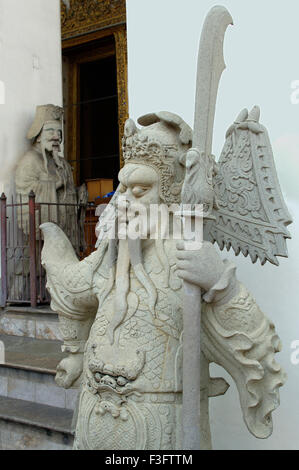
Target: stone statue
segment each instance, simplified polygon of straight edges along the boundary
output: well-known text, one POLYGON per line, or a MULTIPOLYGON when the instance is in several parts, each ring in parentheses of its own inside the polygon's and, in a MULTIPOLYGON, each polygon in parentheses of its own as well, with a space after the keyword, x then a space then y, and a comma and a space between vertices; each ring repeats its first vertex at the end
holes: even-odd
MULTIPOLYGON (((217 164, 209 154, 203 154, 190 127, 177 115, 167 112, 152 113, 139 118, 140 128, 130 119, 126 122, 123 149, 125 164, 119 175, 120 186, 101 218, 101 239, 97 250, 82 262, 78 260, 68 239, 56 224, 43 223, 44 245, 42 256, 47 277, 52 309, 59 314, 61 332, 64 340, 63 351, 70 353, 57 367, 56 383, 65 388, 81 385, 74 449, 130 449, 167 450, 184 449, 183 434, 185 376, 191 376, 200 370, 200 389, 195 392, 199 407, 193 409, 193 414, 200 417, 200 449, 211 449, 208 398, 224 394, 229 386, 223 379, 210 377, 209 364, 213 362, 223 367, 237 384, 244 421, 250 432, 258 438, 267 438, 272 432, 272 413, 279 404, 279 389, 285 381, 285 376, 274 356, 280 349, 280 341, 271 322, 262 312, 244 285, 237 279, 235 264, 221 258, 212 243, 216 241, 221 246, 233 247, 236 253, 249 254, 253 261, 277 263, 276 256, 286 256, 286 240, 289 236, 286 227, 291 221, 279 188, 271 147, 266 129, 260 125, 258 108, 250 112, 244 110, 227 133, 225 146, 217 164), (137 202, 149 217, 151 205, 163 204, 170 208, 199 193, 191 204, 198 203, 202 193, 197 181, 205 187, 204 209, 207 214, 204 227, 205 241, 200 249, 191 251, 169 231, 169 237, 164 237, 161 229, 157 238, 139 237, 110 236, 107 229, 108 209, 116 206, 125 196, 128 212, 137 202), (184 284, 190 284, 202 294, 201 305, 195 304, 191 307, 198 315, 201 306, 200 356, 194 371, 183 355, 184 344, 189 340, 183 333, 185 322, 184 284), (205 171, 205 177, 198 177, 197 171, 205 171)), ((127 228, 135 220, 126 216, 127 228)), ((170 218, 176 215, 170 211, 170 218)))
MULTIPOLYGON (((50 104, 37 107, 35 119, 28 133, 27 138, 33 141, 32 147, 22 158, 17 167, 15 177, 16 189, 17 195, 22 197, 22 203, 28 202, 28 195, 32 190, 35 194, 37 203, 64 204, 77 204, 77 195, 73 180, 72 170, 68 162, 60 155, 62 139, 62 123, 63 109, 59 107, 50 104)), ((76 209, 72 208, 58 207, 54 205, 50 206, 41 205, 41 223, 51 221, 57 223, 65 230, 67 230, 67 226, 71 225, 70 216, 76 217, 76 209)), ((29 208, 23 205, 22 210, 18 209, 18 225, 27 236, 29 232, 29 208)))

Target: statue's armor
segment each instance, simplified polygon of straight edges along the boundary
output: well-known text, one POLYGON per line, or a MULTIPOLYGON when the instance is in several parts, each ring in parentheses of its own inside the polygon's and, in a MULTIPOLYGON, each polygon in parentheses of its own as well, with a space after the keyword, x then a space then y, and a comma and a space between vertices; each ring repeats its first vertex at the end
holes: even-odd
MULTIPOLYGON (((154 243, 144 250, 144 266, 158 290, 155 319, 150 313, 147 304, 147 293, 130 268, 130 292, 128 296, 128 312, 124 321, 116 331, 114 345, 110 344, 106 331, 113 314, 115 289, 113 289, 98 312, 90 332, 85 354, 83 388, 81 397, 76 441, 79 448, 113 449, 178 449, 180 438, 176 433, 182 399, 181 367, 182 357, 181 343, 182 321, 182 310, 179 296, 182 283, 174 274, 175 262, 174 253, 171 253, 174 244, 168 244, 168 255, 170 263, 170 288, 162 273, 163 268, 157 257, 154 243)), ((101 278, 101 269, 97 275, 101 278)))
MULTIPOLYGON (((145 270, 151 277, 158 291, 158 299, 154 318, 149 311, 146 291, 130 269, 130 292, 128 296, 128 312, 123 322, 116 330, 114 344, 110 343, 106 331, 113 317, 115 292, 113 288, 95 317, 85 349, 83 379, 76 432, 75 449, 155 449, 168 450, 181 449, 182 359, 182 281, 176 276, 175 241, 168 241, 164 244, 170 267, 169 284, 155 250, 155 245, 151 244, 143 252, 145 270)), ((203 303, 202 352, 202 384, 201 396, 202 418, 202 448, 211 448, 208 412, 208 397, 225 393, 227 387, 222 379, 211 379, 208 370, 209 361, 223 365, 233 377, 238 387, 245 420, 251 432, 261 436, 268 432, 271 425, 271 413, 278 404, 278 388, 283 381, 283 374, 274 359, 274 354, 279 348, 279 341, 272 325, 257 306, 254 300, 243 285, 239 283, 239 292, 229 303, 217 305, 203 303)), ((104 295, 107 276, 105 257, 95 276, 93 288, 99 299, 104 295)))

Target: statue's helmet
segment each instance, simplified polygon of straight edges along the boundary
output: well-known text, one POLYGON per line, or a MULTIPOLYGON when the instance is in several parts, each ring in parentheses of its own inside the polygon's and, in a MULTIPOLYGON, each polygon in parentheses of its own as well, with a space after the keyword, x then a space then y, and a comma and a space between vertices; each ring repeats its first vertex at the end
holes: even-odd
POLYGON ((33 139, 37 137, 40 133, 45 123, 55 121, 62 123, 63 112, 64 112, 62 107, 56 106, 52 104, 37 106, 36 111, 35 118, 33 123, 27 135, 27 139, 33 139))
POLYGON ((144 127, 138 129, 135 123, 132 119, 128 119, 125 124, 123 143, 123 155, 125 164, 132 163, 146 165, 155 169, 159 173, 160 191, 160 196, 162 201, 167 204, 180 203, 181 199, 181 192, 185 174, 184 159, 188 150, 191 146, 192 140, 192 130, 187 123, 177 115, 169 112, 159 112, 142 116, 138 120, 138 124, 144 127))

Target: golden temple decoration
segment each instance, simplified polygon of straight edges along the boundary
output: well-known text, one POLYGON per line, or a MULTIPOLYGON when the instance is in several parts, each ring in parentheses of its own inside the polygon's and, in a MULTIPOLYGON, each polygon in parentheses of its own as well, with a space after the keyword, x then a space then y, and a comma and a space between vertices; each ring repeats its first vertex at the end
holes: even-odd
MULTIPOLYGON (((120 147, 120 166, 123 167, 122 148, 122 140, 125 122, 128 117, 128 90, 127 67, 127 44, 126 21, 126 0, 69 0, 69 9, 65 3, 61 0, 61 20, 63 49, 86 43, 107 36, 113 35, 115 40, 117 73, 118 105, 118 116, 120 147)), ((70 87, 76 91, 76 87, 73 82, 70 87)), ((76 96, 73 101, 76 102, 76 96)))
POLYGON ((115 43, 116 49, 117 73, 118 104, 118 114, 119 125, 120 159, 120 166, 123 167, 122 140, 124 131, 124 127, 125 123, 128 118, 129 114, 128 109, 128 92, 127 59, 127 38, 126 29, 122 28, 114 32, 115 43))
POLYGON ((126 0, 70 0, 70 5, 68 9, 66 4, 61 0, 61 15, 62 37, 63 40, 83 34, 96 31, 103 28, 126 23, 126 0))

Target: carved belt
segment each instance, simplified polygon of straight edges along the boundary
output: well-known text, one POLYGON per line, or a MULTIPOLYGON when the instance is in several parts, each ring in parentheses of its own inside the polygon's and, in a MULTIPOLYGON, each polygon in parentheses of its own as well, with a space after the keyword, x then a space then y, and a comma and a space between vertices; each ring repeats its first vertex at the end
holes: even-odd
POLYGON ((141 394, 143 395, 139 396, 132 394, 129 398, 129 399, 135 402, 149 403, 156 404, 154 403, 161 404, 166 403, 181 404, 182 402, 182 392, 170 392, 152 393, 146 392, 148 393, 143 393, 141 394))

